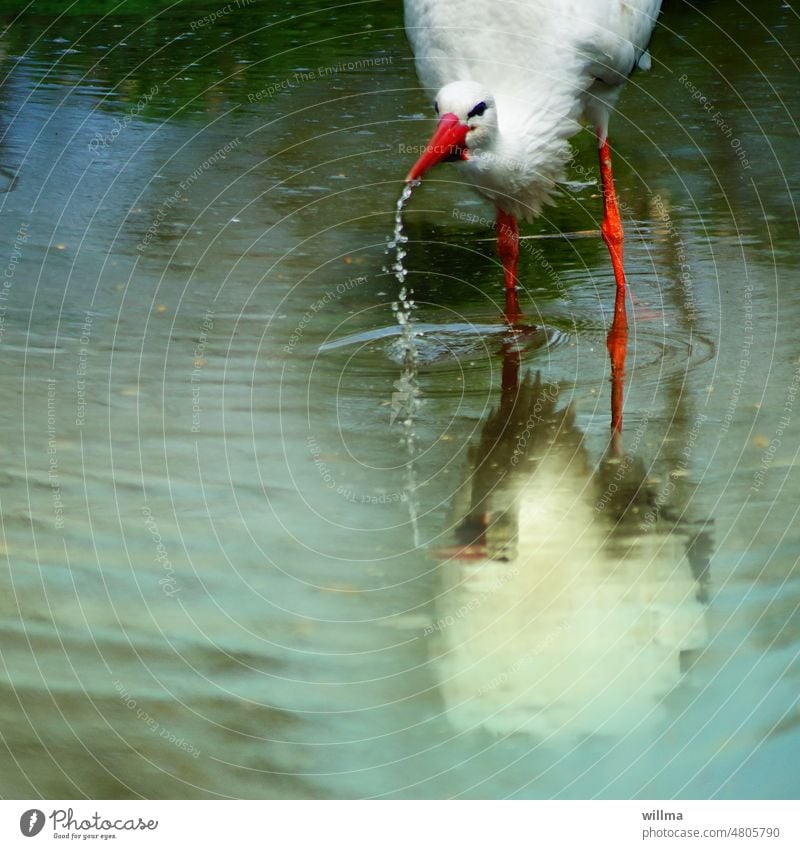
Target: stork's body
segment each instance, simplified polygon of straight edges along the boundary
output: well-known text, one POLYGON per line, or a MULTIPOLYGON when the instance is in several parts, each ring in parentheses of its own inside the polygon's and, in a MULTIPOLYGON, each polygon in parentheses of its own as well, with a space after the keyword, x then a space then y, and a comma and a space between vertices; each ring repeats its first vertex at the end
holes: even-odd
POLYGON ((507 314, 518 313, 516 293, 519 219, 531 220, 550 199, 570 157, 569 139, 587 122, 597 133, 605 205, 602 232, 611 254, 617 285, 617 306, 624 310, 624 275, 622 261, 622 231, 613 184, 608 133, 609 118, 623 85, 634 69, 650 67, 647 48, 662 0, 412 0, 405 0, 406 26, 421 83, 437 95, 435 102, 440 122, 435 136, 407 177, 418 180, 429 167, 443 161, 455 161, 463 176, 497 207, 498 252, 505 268, 507 314))

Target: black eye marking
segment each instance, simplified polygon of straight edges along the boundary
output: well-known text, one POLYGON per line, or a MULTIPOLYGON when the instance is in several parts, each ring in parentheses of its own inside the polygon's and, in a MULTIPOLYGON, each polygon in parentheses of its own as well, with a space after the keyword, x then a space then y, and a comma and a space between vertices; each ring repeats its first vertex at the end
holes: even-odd
POLYGON ((484 102, 479 102, 473 109, 469 111, 468 116, 467 114, 468 119, 474 117, 479 117, 483 115, 487 108, 487 104, 484 102))
POLYGON ((439 114, 439 112, 438 101, 435 101, 434 104, 434 108, 437 115, 439 114))

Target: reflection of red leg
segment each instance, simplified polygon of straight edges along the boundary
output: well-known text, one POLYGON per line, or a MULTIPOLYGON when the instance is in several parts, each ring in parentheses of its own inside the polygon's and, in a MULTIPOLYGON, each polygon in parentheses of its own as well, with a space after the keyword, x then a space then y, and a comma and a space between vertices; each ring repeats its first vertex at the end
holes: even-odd
POLYGON ((624 235, 614 185, 609 142, 606 137, 599 149, 600 168, 604 201, 604 215, 601 230, 605 242, 608 248, 616 281, 616 291, 613 322, 608 334, 607 343, 611 364, 611 380, 612 384, 611 409, 612 451, 621 454, 621 442, 623 410, 624 367, 627 350, 628 329, 626 311, 626 283, 623 261, 624 235))
POLYGON ((614 317, 607 339, 607 344, 611 365, 611 415, 612 453, 617 456, 621 456, 621 440, 623 416, 623 396, 628 335, 628 330, 625 309, 625 288, 618 286, 616 291, 614 317))
POLYGON ((521 353, 515 341, 503 345, 501 350, 502 360, 501 385, 501 410, 515 405, 519 390, 519 375, 521 363, 521 353))
POLYGON ((517 272, 519 248, 519 240, 518 225, 515 217, 498 209, 496 222, 497 248, 498 255, 503 265, 505 278, 505 315, 508 321, 512 322, 518 319, 521 315, 518 302, 517 289, 517 272))

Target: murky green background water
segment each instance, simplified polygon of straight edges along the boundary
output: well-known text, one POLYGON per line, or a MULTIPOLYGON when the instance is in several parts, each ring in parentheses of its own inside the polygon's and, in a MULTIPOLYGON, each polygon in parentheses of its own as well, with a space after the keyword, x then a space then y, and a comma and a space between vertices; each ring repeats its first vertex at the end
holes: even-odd
MULTIPOLYGON (((244 2, 212 21, 219 4, 76 4, 68 14, 48 2, 3 18, 0 157, 4 243, 0 314, 2 589, 0 596, 0 791, 4 797, 797 797, 800 750, 798 451, 800 444, 800 291, 797 268, 798 18, 786 3, 751 9, 720 2, 668 3, 653 46, 654 70, 631 81, 612 126, 633 301, 625 403, 624 460, 607 461, 610 379, 604 339, 614 295, 611 267, 601 240, 550 238, 526 242, 521 264, 525 314, 548 332, 527 334, 518 364, 496 317, 503 286, 487 223, 493 212, 442 168, 408 204, 409 270, 422 324, 414 460, 410 470, 397 413, 408 401, 390 308, 399 287, 382 269, 402 179, 432 124, 428 97, 417 86, 398 3, 244 2), (472 541, 485 528, 491 559, 443 560, 446 548, 472 541)), ((600 210, 592 141, 585 134, 562 202, 525 231, 528 235, 593 230, 600 210)))

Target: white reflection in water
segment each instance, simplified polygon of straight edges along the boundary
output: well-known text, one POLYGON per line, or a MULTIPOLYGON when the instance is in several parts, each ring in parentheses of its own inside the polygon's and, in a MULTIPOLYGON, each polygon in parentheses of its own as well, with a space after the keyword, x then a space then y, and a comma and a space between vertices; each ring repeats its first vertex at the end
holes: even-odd
POLYGON ((434 622, 428 629, 430 648, 449 720, 460 730, 485 729, 499 735, 517 733, 570 738, 590 734, 621 735, 664 716, 663 698, 680 683, 687 665, 708 640, 704 618, 709 540, 702 526, 673 518, 667 505, 659 505, 640 459, 629 456, 606 459, 592 471, 570 408, 558 408, 558 386, 537 381, 505 382, 500 408, 491 415, 470 455, 470 473, 452 506, 451 521, 457 545, 440 551, 442 580, 434 622))

